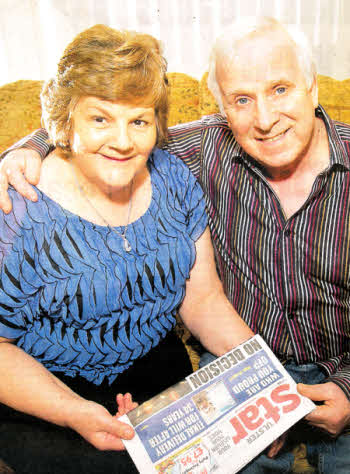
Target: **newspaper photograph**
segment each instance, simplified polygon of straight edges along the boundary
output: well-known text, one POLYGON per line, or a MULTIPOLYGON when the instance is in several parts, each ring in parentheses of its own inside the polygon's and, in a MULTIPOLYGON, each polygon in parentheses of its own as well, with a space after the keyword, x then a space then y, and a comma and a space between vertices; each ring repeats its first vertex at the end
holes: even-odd
POLYGON ((136 433, 133 440, 123 442, 141 474, 157 473, 162 474, 233 474, 241 469, 290 427, 316 407, 312 401, 298 394, 296 384, 260 336, 256 335, 248 341, 232 350, 190 375, 185 379, 144 403, 119 419, 133 426, 136 433))

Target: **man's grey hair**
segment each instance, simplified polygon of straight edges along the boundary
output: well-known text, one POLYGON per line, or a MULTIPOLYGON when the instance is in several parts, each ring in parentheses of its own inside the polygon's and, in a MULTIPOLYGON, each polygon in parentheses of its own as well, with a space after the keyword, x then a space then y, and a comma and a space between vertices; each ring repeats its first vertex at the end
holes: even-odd
POLYGON ((237 42, 254 32, 262 32, 279 28, 284 29, 295 44, 296 52, 300 67, 305 77, 307 87, 310 89, 316 77, 316 68, 313 58, 311 46, 307 36, 294 25, 284 25, 273 18, 269 17, 244 17, 237 20, 226 29, 216 40, 212 49, 209 62, 208 77, 208 85, 209 89, 213 94, 219 106, 221 113, 225 115, 219 86, 216 77, 216 68, 218 56, 222 56, 230 60, 235 54, 235 49, 237 46, 237 42))

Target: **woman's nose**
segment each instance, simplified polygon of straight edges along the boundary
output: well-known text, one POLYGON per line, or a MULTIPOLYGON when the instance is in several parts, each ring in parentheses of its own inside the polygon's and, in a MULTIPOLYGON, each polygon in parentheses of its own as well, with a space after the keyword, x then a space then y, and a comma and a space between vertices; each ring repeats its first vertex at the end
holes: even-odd
POLYGON ((121 152, 124 152, 129 150, 133 147, 132 142, 127 125, 128 124, 122 124, 115 127, 111 130, 110 137, 108 143, 110 147, 121 152))

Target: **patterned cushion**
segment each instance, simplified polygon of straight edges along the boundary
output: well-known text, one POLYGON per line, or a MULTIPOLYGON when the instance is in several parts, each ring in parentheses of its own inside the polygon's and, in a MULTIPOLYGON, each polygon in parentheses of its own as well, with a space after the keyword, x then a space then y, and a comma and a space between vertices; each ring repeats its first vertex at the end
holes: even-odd
POLYGON ((341 121, 346 123, 350 123, 350 79, 339 81, 327 76, 320 75, 318 76, 319 96, 319 102, 325 109, 330 116, 335 120, 341 121))
POLYGON ((206 71, 202 77, 199 84, 199 94, 200 114, 201 116, 206 115, 214 114, 219 112, 219 108, 212 94, 209 90, 207 84, 207 80, 208 74, 206 71))
POLYGON ((24 136, 30 133, 40 127, 41 119, 40 93, 42 86, 42 81, 37 81, 21 80, 6 85, 0 88, 0 152, 4 150, 24 136))
POLYGON ((169 73, 168 76, 170 87, 170 99, 169 122, 170 126, 180 123, 186 123, 200 118, 199 103, 199 89, 198 91, 199 84, 197 80, 183 73, 169 73))

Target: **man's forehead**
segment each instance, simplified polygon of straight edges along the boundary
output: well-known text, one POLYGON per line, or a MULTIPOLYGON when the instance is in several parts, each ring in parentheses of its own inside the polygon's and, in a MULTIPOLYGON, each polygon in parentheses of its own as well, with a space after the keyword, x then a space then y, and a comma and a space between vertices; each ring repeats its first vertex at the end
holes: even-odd
POLYGON ((289 53, 295 55, 296 45, 285 30, 281 28, 270 29, 260 31, 256 31, 249 34, 235 42, 231 48, 227 46, 217 54, 217 62, 221 65, 230 62, 239 62, 244 63, 245 60, 251 63, 255 62, 259 63, 262 56, 267 57, 267 55, 280 55, 282 59, 284 54, 289 53))
POLYGON ((228 51, 220 53, 217 58, 216 71, 218 82, 223 83, 227 81, 234 82, 267 81, 274 81, 284 77, 288 77, 292 78, 300 73, 300 69, 295 46, 291 39, 284 33, 278 32, 270 32, 270 34, 259 34, 251 35, 239 41, 231 55, 228 51))

